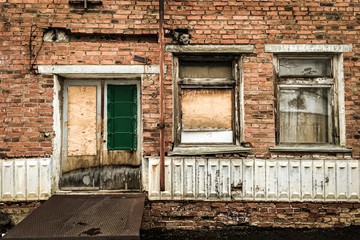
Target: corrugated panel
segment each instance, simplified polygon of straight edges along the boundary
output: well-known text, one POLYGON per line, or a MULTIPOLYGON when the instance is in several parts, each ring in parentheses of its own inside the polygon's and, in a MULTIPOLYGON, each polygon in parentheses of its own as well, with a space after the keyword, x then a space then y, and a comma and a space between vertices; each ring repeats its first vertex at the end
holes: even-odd
POLYGON ((25 161, 21 160, 16 160, 14 166, 15 166, 14 173, 14 184, 15 196, 15 200, 17 200, 22 201, 26 199, 26 168, 25 161))
POLYGON ((304 160, 302 161, 301 162, 301 182, 302 200, 312 200, 313 198, 313 182, 312 169, 312 165, 313 161, 309 160, 304 160))
POLYGON ((335 160, 325 161, 325 200, 328 201, 334 201, 336 198, 336 182, 335 165, 335 160))
POLYGON ((226 200, 230 199, 231 195, 231 170, 230 161, 225 159, 224 159, 220 161, 219 176, 220 176, 219 193, 219 197, 222 199, 226 199, 226 200))
POLYGON ((266 182, 266 173, 265 160, 256 159, 255 162, 255 171, 256 175, 254 183, 255 189, 255 199, 257 200, 261 199, 265 199, 266 195, 265 196, 266 182))
POLYGON ((196 180, 195 175, 196 177, 196 172, 195 159, 185 159, 184 162, 185 162, 184 167, 184 173, 185 177, 184 186, 184 194, 185 198, 195 199, 195 186, 196 180))
POLYGON ((359 183, 360 178, 359 169, 359 162, 356 160, 350 160, 349 163, 349 174, 348 172, 349 180, 349 199, 359 199, 359 187, 360 187, 359 183))
POLYGON ((313 166, 314 166, 313 171, 313 187, 314 199, 317 200, 323 200, 324 198, 324 186, 325 182, 324 175, 324 164, 323 160, 317 160, 319 161, 314 161, 313 166))
POLYGON ((289 177, 289 191, 290 201, 299 201, 301 198, 301 176, 300 172, 301 172, 300 164, 300 160, 291 160, 289 166, 289 174, 288 179, 289 177))
POLYGON ((40 200, 45 200, 49 198, 51 193, 51 170, 50 159, 44 158, 38 159, 22 159, 0 160, 1 177, 0 179, 1 183, 0 186, 1 196, 0 201, 24 201, 29 200, 33 201, 40 200))
POLYGON ((243 177, 242 168, 243 164, 241 159, 233 159, 231 162, 231 194, 233 199, 238 200, 242 198, 243 192, 243 177))
POLYGON ((14 200, 15 194, 14 195, 15 190, 14 181, 14 161, 12 160, 4 160, 2 163, 2 190, 1 199, 4 201, 10 201, 14 200))
POLYGON ((208 190, 207 187, 207 160, 205 159, 196 159, 196 180, 195 184, 196 190, 196 198, 199 199, 206 199, 207 197, 208 190))
MULTIPOLYGON (((171 165, 172 159, 170 158, 166 158, 168 159, 165 159, 164 167, 165 169, 164 174, 165 172, 165 180, 172 179, 172 163, 171 165)), ((161 192, 161 195, 162 199, 171 199, 172 195, 172 181, 165 181, 165 191, 161 192)))
POLYGON ((289 172, 289 161, 285 160, 276 161, 278 162, 278 170, 277 174, 278 186, 278 193, 277 191, 278 200, 285 201, 289 201, 290 189, 289 190, 290 185, 289 172))
POLYGON ((278 195, 277 192, 278 187, 277 168, 277 161, 269 160, 270 161, 266 161, 266 199, 269 200, 276 200, 278 195))
POLYGON ((217 159, 209 159, 208 162, 208 189, 209 193, 208 194, 208 198, 211 199, 215 200, 219 199, 219 160, 217 159))
POLYGON ((183 174, 183 169, 184 159, 173 159, 173 176, 172 180, 173 186, 173 195, 174 199, 182 199, 183 197, 183 185, 186 179, 184 179, 183 174))
POLYGON ((148 173, 149 180, 148 178, 149 188, 148 193, 150 198, 159 199, 160 197, 160 171, 159 162, 160 162, 158 158, 151 158, 150 157, 148 166, 149 168, 149 175, 148 173))
POLYGON ((243 171, 243 183, 244 181, 243 188, 244 194, 243 196, 244 200, 253 200, 254 196, 254 160, 244 160, 243 171))
POLYGON ((48 199, 50 197, 51 193, 51 168, 50 159, 39 159, 39 199, 44 200, 48 199))
POLYGON ((342 200, 347 200, 348 191, 347 193, 348 179, 347 181, 348 176, 347 165, 348 161, 344 160, 338 160, 340 161, 336 161, 337 169, 336 168, 337 174, 336 173, 337 187, 337 199, 341 201, 342 200))
POLYGON ((159 159, 150 157, 149 164, 149 199, 181 199, 228 200, 232 199, 239 200, 282 201, 352 201, 359 202, 360 182, 360 172, 359 162, 355 160, 295 160, 261 159, 236 159, 196 158, 192 157, 186 158, 166 158, 165 170, 166 184, 172 188, 165 191, 160 197, 159 184, 159 159))
POLYGON ((27 174, 26 178, 27 190, 27 194, 26 198, 29 200, 37 200, 39 195, 39 180, 38 182, 39 176, 39 162, 36 160, 28 160, 26 161, 27 167, 27 174))
POLYGON ((290 201, 300 201, 301 197, 301 174, 300 161, 298 160, 291 160, 290 162, 289 179, 289 183, 290 187, 289 191, 290 201))

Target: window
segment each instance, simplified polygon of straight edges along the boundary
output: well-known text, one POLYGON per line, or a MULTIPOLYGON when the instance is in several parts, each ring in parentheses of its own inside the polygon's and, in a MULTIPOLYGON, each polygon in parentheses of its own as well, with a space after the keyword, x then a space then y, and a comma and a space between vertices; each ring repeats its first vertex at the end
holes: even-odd
POLYGON ((176 70, 176 92, 178 97, 174 98, 177 107, 175 120, 176 128, 176 146, 186 146, 227 145, 235 145, 240 143, 240 133, 239 129, 240 123, 238 108, 239 110, 239 73, 237 69, 239 63, 239 59, 227 56, 184 56, 175 58, 175 66, 178 66, 176 70))
POLYGON ((330 56, 288 56, 278 56, 277 61, 278 76, 277 81, 277 141, 278 145, 290 146, 305 145, 310 145, 314 146, 339 144, 337 110, 338 104, 335 91, 336 81, 334 71, 334 57, 330 56))

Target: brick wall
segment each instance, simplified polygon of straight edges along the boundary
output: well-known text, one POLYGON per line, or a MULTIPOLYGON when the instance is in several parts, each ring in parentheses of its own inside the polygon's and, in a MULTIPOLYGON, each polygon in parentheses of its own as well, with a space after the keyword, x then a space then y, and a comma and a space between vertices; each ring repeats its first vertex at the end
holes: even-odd
POLYGON ((165 202, 153 201, 146 204, 143 217, 142 229, 158 228, 177 229, 195 229, 208 228, 212 229, 236 226, 278 227, 295 228, 315 228, 342 227, 360 224, 360 204, 343 203, 339 202, 335 203, 305 203, 257 202, 217 202, 187 201, 169 201, 165 202))
MULTIPOLYGON (((158 12, 158 1, 102 1, 101 5, 90 5, 87 10, 78 4, 69 4, 69 1, 26 1, 10 0, 0 2, 1 19, 0 76, 0 157, 36 157, 52 155, 52 76, 40 76, 36 74, 36 64, 140 64, 132 59, 136 55, 146 57, 154 64, 158 64, 157 24, 158 12), (51 27, 63 29, 70 33, 70 42, 62 43, 54 43, 42 42, 43 30, 51 27), (50 137, 44 137, 44 132, 50 132, 50 137)), ((346 127, 346 136, 347 146, 353 148, 353 156, 357 159, 360 155, 360 132, 358 126, 360 122, 359 88, 360 66, 359 55, 360 41, 358 37, 360 16, 360 4, 355 1, 275 1, 232 0, 228 1, 217 1, 165 1, 165 28, 170 29, 188 29, 191 39, 191 44, 250 44, 255 46, 254 54, 247 55, 244 59, 245 137, 253 146, 253 157, 271 157, 267 148, 275 145, 274 118, 274 77, 272 63, 272 54, 264 53, 264 44, 353 44, 353 53, 344 53, 346 127)), ((158 82, 155 78, 143 81, 144 156, 158 155, 158 131, 156 127, 158 120, 158 82)), ((172 141, 172 60, 171 53, 166 53, 167 72, 165 84, 166 108, 166 133, 167 151, 171 151, 172 141)), ((166 43, 171 43, 172 38, 166 38, 166 43)))

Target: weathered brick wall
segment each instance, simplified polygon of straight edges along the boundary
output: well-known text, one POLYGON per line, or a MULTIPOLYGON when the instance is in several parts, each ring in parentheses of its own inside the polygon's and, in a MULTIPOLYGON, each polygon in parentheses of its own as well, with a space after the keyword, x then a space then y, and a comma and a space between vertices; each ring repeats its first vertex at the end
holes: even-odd
MULTIPOLYGON (((0 81, 1 86, 0 95, 1 112, 0 117, 0 157, 30 157, 51 155, 52 131, 52 76, 40 76, 36 74, 36 64, 140 64, 132 59, 136 55, 146 57, 154 64, 158 64, 157 24, 158 12, 158 1, 102 1, 102 5, 89 5, 89 9, 85 10, 79 5, 70 4, 67 0, 51 1, 36 1, 2 0, 0 4, 1 17, 0 22, 1 33, 0 38, 0 81), (70 43, 42 43, 43 30, 51 27, 64 29, 70 33, 70 43), (50 133, 50 138, 44 138, 45 131, 50 133)), ((264 53, 264 44, 352 44, 353 52, 344 54, 346 126, 346 136, 347 146, 354 148, 353 157, 360 158, 360 131, 358 127, 360 120, 359 90, 360 64, 359 58, 360 42, 358 37, 360 18, 360 4, 356 1, 268 1, 238 0, 222 1, 194 0, 192 1, 165 1, 165 27, 169 29, 188 29, 191 36, 191 44, 250 44, 255 46, 254 54, 245 55, 243 69, 244 74, 245 118, 245 139, 253 145, 253 157, 271 157, 267 148, 275 145, 274 116, 274 78, 272 62, 272 54, 264 53)), ((143 91, 149 91, 142 97, 152 103, 144 102, 144 137, 144 156, 158 155, 158 133, 156 127, 158 120, 158 80, 143 81, 143 91)), ((172 142, 172 79, 171 54, 166 53, 167 72, 165 85, 166 99, 166 131, 167 151, 171 150, 172 142)), ((166 42, 170 43, 171 39, 167 37, 166 42)))
MULTIPOLYGON (((135 55, 148 58, 150 64, 157 64, 158 59, 157 28, 157 1, 152 1, 122 1, 103 1, 101 6, 90 4, 86 11, 81 5, 72 5, 67 1, 0 1, 0 26, 1 30, 0 39, 0 104, 1 108, 0 117, 0 158, 25 157, 37 157, 50 156, 52 152, 53 124, 52 114, 53 90, 53 76, 37 75, 37 64, 82 64, 105 65, 142 64, 133 60, 135 55), (46 28, 56 28, 65 30, 69 35, 69 42, 43 42, 42 37, 46 28)), ((145 137, 155 131, 158 117, 158 85, 157 80, 144 81, 142 85, 144 94, 144 139, 153 144, 146 143, 146 152, 150 155, 155 154, 158 140, 145 137), (150 125, 146 122, 156 122, 150 125)))
POLYGON ((153 201, 146 204, 143 217, 142 229, 159 228, 195 229, 208 228, 221 228, 233 226, 281 227, 296 228, 313 228, 342 227, 360 224, 360 204, 342 203, 292 203, 270 202, 213 202, 191 201, 171 201, 165 202, 153 201))
POLYGON ((275 142, 274 119, 274 79, 272 61, 272 54, 264 53, 264 44, 352 44, 353 52, 344 54, 346 129, 347 146, 354 148, 353 155, 358 158, 360 153, 359 137, 359 113, 360 107, 357 100, 359 96, 359 84, 358 80, 360 75, 359 46, 360 3, 356 1, 323 1, 319 0, 311 1, 255 1, 251 0, 239 1, 169 1, 166 13, 170 16, 167 22, 169 28, 187 28, 191 37, 191 44, 250 44, 255 46, 254 55, 245 57, 243 68, 244 75, 245 119, 245 134, 246 140, 252 143, 255 157, 269 157, 268 147, 274 146, 275 142))

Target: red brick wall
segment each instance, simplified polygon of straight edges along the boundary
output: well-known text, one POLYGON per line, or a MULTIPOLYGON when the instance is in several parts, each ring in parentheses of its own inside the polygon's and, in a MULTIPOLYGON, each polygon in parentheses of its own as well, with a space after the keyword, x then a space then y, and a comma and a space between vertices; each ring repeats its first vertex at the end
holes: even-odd
POLYGON ((144 211, 142 225, 142 229, 159 228, 195 229, 204 228, 220 228, 224 227, 245 225, 263 227, 268 227, 311 228, 342 227, 360 224, 360 204, 340 203, 290 203, 268 202, 214 202, 192 201, 171 201, 163 202, 157 201, 147 202, 144 211))
MULTIPOLYGON (((30 1, 10 0, 6 2, 0 0, 0 27, 1 31, 0 40, 0 157, 30 157, 51 155, 51 138, 44 138, 44 132, 52 132, 52 76, 39 76, 33 72, 38 64, 140 64, 132 60, 135 54, 149 58, 152 64, 158 64, 158 45, 152 37, 142 38, 140 34, 157 34, 158 1, 103 1, 101 6, 91 6, 87 11, 79 6, 69 5, 67 0, 46 1, 40 0, 30 1), (63 28, 72 32, 70 43, 42 43, 42 31, 47 27, 63 28), (110 39, 108 34, 115 34, 110 39), (128 37, 134 34, 138 37, 128 37)), ((360 116, 359 91, 360 63, 359 59, 360 41, 358 36, 360 19, 360 3, 353 1, 274 1, 234 0, 226 1, 165 1, 165 27, 169 29, 182 28, 188 29, 191 36, 191 44, 250 44, 255 46, 255 53, 245 57, 243 66, 244 78, 245 114, 245 139, 253 144, 253 157, 269 157, 268 147, 275 145, 274 121, 274 78, 272 66, 272 55, 264 52, 264 44, 352 44, 354 52, 344 54, 346 129, 347 146, 354 148, 353 157, 360 158, 360 116)), ((157 75, 143 80, 144 156, 158 155, 158 131, 156 127, 158 120, 158 87, 157 75)), ((172 115, 171 54, 166 53, 166 63, 168 70, 165 83, 166 95, 166 130, 167 152, 172 148, 172 115)), ((165 39, 170 44, 171 38, 165 39)))

